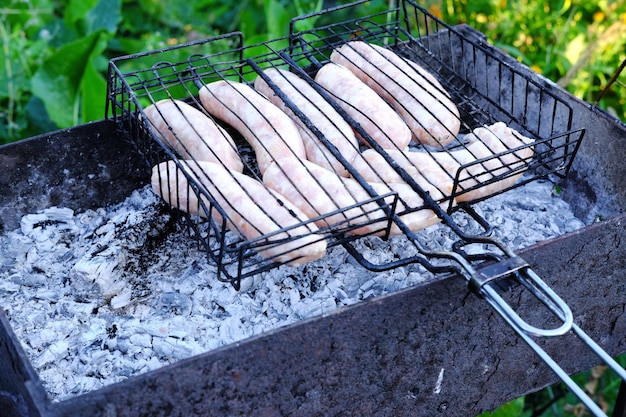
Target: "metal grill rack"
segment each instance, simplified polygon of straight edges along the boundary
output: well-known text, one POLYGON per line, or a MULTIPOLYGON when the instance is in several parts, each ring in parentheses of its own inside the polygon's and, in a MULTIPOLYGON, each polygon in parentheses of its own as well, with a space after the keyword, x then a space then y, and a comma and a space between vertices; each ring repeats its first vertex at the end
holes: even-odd
MULTIPOLYGON (((454 272, 464 277, 473 291, 488 302, 536 353, 540 356, 595 415, 604 415, 600 410, 534 339, 551 338, 573 333, 626 381, 626 372, 573 322, 573 314, 565 302, 531 270, 526 262, 490 235, 490 225, 471 208, 473 203, 549 175, 565 176, 585 133, 582 129, 572 130, 572 108, 548 89, 456 29, 443 23, 412 1, 406 0, 393 9, 364 18, 339 20, 361 2, 294 19, 289 37, 246 46, 239 32, 163 50, 111 60, 107 114, 130 140, 151 167, 167 161, 174 161, 178 169, 175 174, 162 174, 168 184, 179 184, 178 179, 184 177, 186 192, 199 196, 194 208, 180 197, 182 189, 169 202, 182 211, 181 218, 220 269, 220 278, 238 287, 241 279, 281 265, 287 250, 271 256, 259 257, 259 253, 303 238, 296 231, 297 227, 319 225, 314 234, 328 246, 342 245, 364 267, 376 271, 417 263, 434 272, 454 272), (198 94, 203 87, 224 80, 252 86, 258 78, 262 79, 332 155, 367 196, 289 227, 282 227, 270 234, 248 239, 228 233, 233 227, 232 215, 214 196, 219 183, 207 185, 212 179, 199 168, 198 161, 186 161, 184 154, 171 148, 163 131, 158 131, 145 114, 145 108, 162 100, 181 100, 208 115, 198 94), (390 153, 407 150, 383 148, 345 108, 334 94, 316 81, 316 75, 331 59, 332 52, 353 40, 381 46, 421 66, 436 77, 458 109, 459 130, 451 133, 455 140, 442 146, 411 144, 409 151, 430 156, 434 161, 441 153, 452 156, 470 149, 472 131, 501 121, 532 141, 459 164, 458 169, 448 173, 451 186, 449 190, 430 180, 431 189, 418 182, 390 153), (390 186, 387 193, 377 192, 356 167, 317 128, 318 123, 308 118, 266 75, 269 69, 282 69, 296 74, 324 98, 349 123, 361 140, 357 152, 371 148, 383 158, 421 200, 421 204, 410 204, 390 186), (352 243, 366 235, 377 235, 386 239, 395 227, 416 249, 410 254, 396 253, 393 261, 380 264, 365 258, 352 243), (429 210, 460 238, 448 251, 432 250, 405 221, 405 216, 429 210), (548 313, 550 325, 530 324, 523 320, 502 296, 505 280, 520 284, 533 294, 548 313), (453 213, 464 210, 484 231, 470 236, 454 222, 453 213), (463 195, 513 178, 495 191, 464 200, 463 195), (306 19, 320 20, 312 29, 296 31, 306 19), (484 248, 477 254, 467 249, 474 244, 484 248), (530 149, 533 157, 519 157, 517 153, 530 149), (339 222, 329 221, 337 215, 344 219, 339 222)), ((231 126, 218 122, 232 134, 243 162, 245 175, 263 184, 264 176, 251 148, 231 126)), ((308 176, 321 185, 314 173, 308 171, 308 176)), ((285 202, 277 197, 280 206, 285 202)))
MULTIPOLYGON (((510 149, 460 165, 458 171, 448 173, 453 189, 434 199, 401 168, 397 171, 424 200, 424 205, 396 213, 399 201, 368 189, 370 200, 356 202, 363 206, 374 201, 379 207, 366 220, 346 218, 345 224, 334 224, 321 230, 329 246, 341 244, 350 248, 350 242, 359 237, 346 232, 357 223, 361 226, 376 225, 371 234, 385 234, 392 222, 409 234, 422 252, 419 238, 406 229, 398 217, 409 211, 430 208, 463 239, 470 238, 447 216, 455 210, 463 209, 476 216, 468 204, 455 204, 459 196, 490 184, 526 173, 522 179, 498 190, 496 194, 549 174, 566 175, 584 132, 580 130, 571 131, 571 110, 568 105, 472 41, 410 2, 405 2, 395 9, 365 18, 328 24, 301 32, 294 31, 299 21, 323 17, 323 21, 333 21, 334 16, 345 12, 345 6, 294 20, 290 37, 244 47, 242 34, 235 33, 159 51, 119 58, 111 62, 108 112, 152 167, 167 159, 183 159, 168 147, 161 133, 146 124, 142 109, 162 99, 181 99, 202 110, 197 88, 222 79, 251 83, 267 69, 283 68, 299 74, 332 103, 332 98, 310 78, 328 60, 333 49, 354 38, 388 47, 420 65, 439 78, 459 109, 461 127, 457 140, 442 150, 419 146, 422 155, 463 150, 468 144, 461 139, 474 128, 501 120, 524 135, 534 139, 532 159, 515 158, 515 167, 499 161, 518 150, 510 149), (504 168, 495 173, 488 167, 495 162, 504 168), (477 177, 490 177, 476 182, 477 177)), ((183 214, 183 219, 220 268, 220 277, 237 286, 241 279, 280 265, 275 259, 261 259, 254 253, 271 244, 266 236, 241 241, 228 235, 226 225, 213 221, 215 211, 225 214, 187 168, 177 162, 194 193, 203 195, 202 217, 183 214)), ((296 106, 291 109, 317 135, 322 146, 328 147, 365 190, 369 185, 321 134, 313 122, 300 113, 296 106)), ((247 173, 257 179, 261 178, 249 145, 233 132, 247 173)), ((386 269, 420 260, 432 269, 427 256, 407 257, 399 255, 400 260, 387 265, 375 266, 364 260, 364 266, 373 269, 386 269)), ((382 154, 386 154, 364 130, 335 103, 334 107, 370 145, 382 154)), ((355 207, 337 207, 337 211, 346 213, 355 207)), ((472 203, 488 197, 494 193, 473 198, 472 203)), ((477 220, 488 229, 486 222, 477 220)))

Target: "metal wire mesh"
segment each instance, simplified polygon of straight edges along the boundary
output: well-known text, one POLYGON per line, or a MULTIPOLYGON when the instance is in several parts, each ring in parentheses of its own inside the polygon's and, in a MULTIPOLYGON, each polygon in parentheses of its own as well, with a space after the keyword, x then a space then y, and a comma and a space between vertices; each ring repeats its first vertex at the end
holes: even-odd
POLYGON ((294 19, 290 36, 245 47, 240 32, 163 50, 116 59, 110 63, 108 115, 129 138, 153 170, 153 186, 180 215, 220 269, 220 277, 238 286, 242 278, 285 264, 298 264, 322 255, 330 246, 343 245, 367 268, 380 270, 418 262, 435 271, 455 269, 451 265, 437 266, 430 261, 451 256, 429 251, 414 232, 441 220, 466 242, 481 241, 483 236, 467 236, 449 216, 456 210, 466 210, 487 230, 489 226, 471 210, 471 204, 544 176, 567 173, 584 132, 571 130, 572 109, 519 67, 439 20, 409 0, 385 12, 353 20, 349 5, 294 19), (417 255, 396 254, 395 259, 382 265, 371 264, 350 243, 370 234, 385 238, 392 234, 405 234, 415 246, 417 255), (230 165, 223 153, 215 151, 218 139, 239 157, 240 173, 230 165), (208 143, 198 125, 200 118, 222 128, 208 143), (265 229, 250 221, 254 209, 270 225, 265 229), (202 142, 210 155, 200 157, 189 142, 202 142), (366 85, 379 98, 349 92, 366 85), (348 67, 351 78, 336 68, 348 67), (275 112, 275 106, 291 123, 275 112))

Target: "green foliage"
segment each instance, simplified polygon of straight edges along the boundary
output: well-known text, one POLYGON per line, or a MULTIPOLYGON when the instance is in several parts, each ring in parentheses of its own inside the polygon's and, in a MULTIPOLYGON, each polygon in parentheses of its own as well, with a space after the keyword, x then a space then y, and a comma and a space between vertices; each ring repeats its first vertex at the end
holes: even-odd
POLYGON ((530 417, 530 412, 524 412, 524 407, 525 401, 523 397, 511 401, 503 405, 499 408, 493 412, 486 412, 477 417, 530 417))
POLYGON ((289 20, 294 16, 319 11, 322 7, 322 0, 243 0, 236 3, 226 0, 199 0, 191 2, 178 0, 9 0, 7 5, 0 6, 0 143, 9 142, 59 128, 63 128, 104 118, 107 62, 112 57, 161 48, 237 30, 244 32, 247 45, 285 36, 289 27, 289 20))
MULTIPOLYGON (((107 61, 112 57, 161 48, 237 30, 243 32, 247 45, 286 36, 291 17, 318 11, 324 7, 324 0, 241 0, 237 2, 220 0, 5 0, 6 5, 0 6, 0 143, 16 140, 54 129, 67 127, 104 117, 107 61)), ((626 55, 626 0, 595 0, 579 4, 570 0, 428 0, 420 2, 448 23, 467 23, 485 33, 492 43, 583 99, 593 102, 626 55)), ((616 86, 603 96, 599 105, 626 120, 626 87, 616 86)), ((358 13, 368 14, 387 9, 394 4, 394 0, 373 0, 358 8, 358 13)), ((299 21, 297 30, 307 30, 316 19, 299 21)), ((332 4, 347 4, 350 0, 339 0, 332 4)))
POLYGON ((95 85, 106 88, 106 82, 94 67, 93 58, 102 52, 105 47, 106 34, 98 30, 85 37, 64 45, 45 60, 33 77, 31 84, 33 91, 43 101, 52 121, 59 126, 71 126, 79 123, 79 106, 81 102, 88 102, 81 108, 89 112, 91 106, 98 104, 97 100, 102 98, 99 89, 89 88, 95 85))
MULTIPOLYGON (((588 415, 587 409, 569 390, 564 384, 558 383, 540 391, 512 401, 503 405, 492 413, 488 412, 482 414, 477 417, 579 417, 588 415)), ((607 415, 613 415, 613 406, 616 402, 621 381, 620 377, 603 364, 595 367, 588 371, 572 376, 573 380, 589 395, 591 399, 603 409, 607 415)), ((623 368, 626 364, 626 355, 622 355, 616 358, 617 363, 623 368)))
MULTIPOLYGON (((626 58, 626 0, 599 0, 584 2, 575 2, 571 0, 443 0, 431 4, 448 23, 468 23, 488 36, 489 41, 551 80, 555 81, 575 95, 594 104, 610 78, 626 58)), ((626 86, 612 88, 599 104, 626 121, 626 86)), ((626 80, 626 74, 622 74, 622 80, 626 80)))

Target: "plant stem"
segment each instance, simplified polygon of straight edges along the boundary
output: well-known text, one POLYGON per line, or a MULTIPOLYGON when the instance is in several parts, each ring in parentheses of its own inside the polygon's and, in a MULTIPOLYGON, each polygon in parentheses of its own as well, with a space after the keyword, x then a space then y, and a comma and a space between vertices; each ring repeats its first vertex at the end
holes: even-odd
POLYGON ((0 38, 2 39, 3 51, 5 59, 4 62, 7 75, 7 84, 8 100, 9 100, 6 112, 7 128, 7 134, 8 138, 12 138, 13 136, 14 127, 13 116, 15 104, 15 95, 13 77, 10 55, 10 45, 8 33, 11 32, 6 30, 5 24, 4 20, 0 26, 0 38))

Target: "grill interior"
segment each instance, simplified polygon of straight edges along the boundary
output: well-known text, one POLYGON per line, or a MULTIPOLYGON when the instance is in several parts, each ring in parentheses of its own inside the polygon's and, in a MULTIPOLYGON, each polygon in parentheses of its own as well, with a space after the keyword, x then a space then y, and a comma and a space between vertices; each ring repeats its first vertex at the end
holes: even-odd
MULTIPOLYGON (((344 20, 353 4, 293 20, 289 37, 247 46, 240 32, 153 52, 111 60, 107 113, 152 168, 170 161, 178 168, 156 172, 158 193, 182 214, 180 218, 219 267, 219 278, 239 287, 241 279, 289 262, 303 262, 312 247, 342 245, 366 268, 379 271, 417 262, 434 272, 458 271, 458 265, 448 261, 456 255, 432 251, 420 238, 418 230, 435 222, 443 222, 459 236, 459 243, 450 249, 467 257, 464 249, 467 244, 488 242, 490 225, 473 210, 471 204, 541 177, 567 174, 585 130, 572 128, 572 107, 493 53, 490 49, 440 21, 412 1, 404 1, 395 9, 356 20, 344 20), (430 144, 422 144, 413 139, 407 147, 388 136, 391 143, 381 145, 364 123, 373 121, 359 109, 355 114, 335 90, 324 88, 315 77, 331 60, 331 54, 343 46, 346 60, 363 58, 362 52, 351 49, 355 41, 380 46, 418 65, 436 78, 420 78, 428 94, 417 98, 400 83, 391 86, 420 104, 426 100, 452 111, 444 102, 447 95, 458 112, 450 111, 458 130, 443 122, 444 134, 429 134, 430 144), (245 113, 216 95, 212 97, 232 119, 230 123, 209 114, 198 94, 201 88, 227 80, 252 89, 263 79, 298 124, 307 127, 314 138, 312 146, 323 153, 333 172, 327 175, 333 186, 332 190, 317 172, 303 162, 291 139, 251 99, 232 90, 233 102, 245 104, 245 113), (233 148, 240 155, 245 179, 229 172, 221 180, 215 171, 208 172, 186 145, 174 120, 192 126, 190 135, 199 138, 202 134, 179 103, 183 102, 216 122, 235 140, 233 148), (348 157, 317 127, 326 120, 312 120, 268 75, 273 69, 292 73, 326 101, 348 124, 359 140, 352 150, 358 157, 348 157), (297 177, 279 163, 274 176, 301 200, 301 206, 312 207, 315 213, 285 222, 264 205, 285 209, 292 200, 269 190, 255 151, 240 133, 261 141, 259 126, 276 134, 280 146, 296 158, 297 177), (389 263, 375 265, 359 253, 351 243, 367 235, 386 236, 401 233, 416 247, 412 254, 397 253, 389 263), (231 206, 223 188, 244 188, 245 196, 275 223, 269 232, 259 229, 246 233, 233 216, 248 217, 246 208, 231 206), (483 233, 469 237, 450 217, 451 212, 464 210, 482 227, 483 233), (365 178, 365 171, 377 170, 370 159, 358 161, 360 155, 374 155, 397 180, 365 178), (158 127, 145 111, 154 105, 175 104, 172 113, 159 113, 165 123, 158 127), (476 128, 494 140, 485 153, 475 152, 476 128), (309 190, 316 188, 331 207, 320 211, 309 190), (260 125, 250 126, 250 114, 261 120, 260 125), (240 182, 253 180, 258 193, 240 182), (501 124, 514 130, 509 141, 501 124), (296 27, 314 27, 300 32, 296 27)), ((373 54, 376 59, 400 77, 407 76, 407 70, 389 62, 387 55, 373 54)), ((441 123, 442 114, 426 103, 420 111, 441 123)), ((500 254, 473 255, 471 261, 500 258, 500 254)), ((219 172, 225 167, 223 158, 218 158, 219 172)), ((383 93, 390 84, 377 85, 383 93)), ((283 215, 294 215, 289 206, 283 215)))

